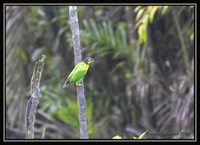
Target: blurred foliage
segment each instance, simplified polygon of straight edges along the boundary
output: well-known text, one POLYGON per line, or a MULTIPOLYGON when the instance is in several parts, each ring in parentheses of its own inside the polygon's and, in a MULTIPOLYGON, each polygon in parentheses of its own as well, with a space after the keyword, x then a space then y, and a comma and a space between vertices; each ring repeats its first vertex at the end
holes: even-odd
POLYGON ((132 137, 135 139, 143 139, 145 135, 148 131, 146 131, 137 137, 132 137))
MULTIPOLYGON (((78 129, 77 130, 79 129, 79 125, 78 110, 78 105, 76 101, 76 100, 72 102, 68 102, 68 103, 64 105, 67 107, 62 107, 59 109, 54 113, 53 114, 55 117, 69 125, 74 127, 78 129)), ((91 102, 89 101, 87 101, 86 104, 87 105, 86 110, 88 125, 88 131, 90 138, 95 138, 95 132, 93 127, 94 125, 94 123, 92 119, 93 115, 93 107, 91 102)))
MULTIPOLYGON (((124 138, 133 138, 133 136, 140 136, 141 130, 158 131, 164 131, 168 129, 172 132, 176 132, 181 130, 194 131, 193 121, 194 117, 193 102, 194 75, 193 71, 194 57, 194 6, 145 6, 78 6, 79 23, 83 58, 90 56, 94 58, 95 62, 84 79, 86 99, 86 108, 88 123, 89 134, 90 138, 96 138, 111 139, 114 134, 122 134, 124 138), (187 63, 191 64, 191 68, 185 67, 184 56, 185 55, 182 51, 183 44, 188 57, 187 63), (178 30, 174 20, 172 10, 174 10, 176 18, 182 33, 178 36, 178 30), (185 41, 181 44, 182 39, 185 41)), ((79 138, 78 110, 75 86, 73 84, 64 90, 62 86, 66 78, 74 66, 74 60, 71 33, 69 22, 68 6, 7 6, 6 11, 6 95, 7 138, 23 138, 23 123, 24 106, 30 94, 30 81, 32 74, 33 65, 43 52, 46 56, 46 61, 40 84, 41 96, 38 112, 44 112, 37 116, 38 122, 35 131, 39 138, 54 138, 69 139, 79 138)), ((165 138, 161 136, 150 136, 155 139, 165 138)), ((186 136, 173 136, 172 138, 183 138, 186 136)))
POLYGON ((139 42, 142 43, 147 43, 147 37, 148 39, 147 30, 148 23, 152 23, 154 19, 154 17, 157 11, 160 10, 162 15, 165 14, 168 8, 168 6, 139 6, 134 10, 137 14, 136 19, 135 18, 136 23, 136 27, 138 27, 139 42))
MULTIPOLYGON (((137 137, 133 137, 133 139, 143 139, 145 135, 148 131, 146 131, 142 133, 137 137)), ((122 137, 118 135, 117 135, 112 138, 113 139, 122 139, 122 137)))
POLYGON ((113 139, 122 139, 122 137, 118 135, 117 135, 112 138, 113 139))

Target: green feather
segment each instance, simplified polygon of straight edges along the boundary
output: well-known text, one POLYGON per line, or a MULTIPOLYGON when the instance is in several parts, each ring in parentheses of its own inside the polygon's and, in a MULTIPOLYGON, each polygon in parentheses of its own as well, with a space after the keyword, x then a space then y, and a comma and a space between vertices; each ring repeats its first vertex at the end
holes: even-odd
POLYGON ((66 88, 69 84, 69 83, 73 82, 77 84, 80 84, 81 81, 87 73, 89 66, 89 65, 84 62, 81 62, 77 64, 69 75, 65 82, 63 86, 63 88, 66 88))

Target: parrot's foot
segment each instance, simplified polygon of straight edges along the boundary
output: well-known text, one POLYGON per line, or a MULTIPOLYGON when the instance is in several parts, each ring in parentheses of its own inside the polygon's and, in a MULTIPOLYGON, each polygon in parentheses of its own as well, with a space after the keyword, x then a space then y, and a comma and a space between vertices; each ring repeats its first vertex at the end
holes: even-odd
POLYGON ((76 84, 77 87, 83 87, 85 85, 81 84, 76 84))

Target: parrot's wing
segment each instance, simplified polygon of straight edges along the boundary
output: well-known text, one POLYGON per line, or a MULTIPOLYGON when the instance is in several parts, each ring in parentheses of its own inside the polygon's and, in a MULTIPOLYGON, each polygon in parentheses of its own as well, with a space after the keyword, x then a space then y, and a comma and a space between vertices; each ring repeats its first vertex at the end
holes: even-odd
POLYGON ((72 71, 69 75, 67 79, 70 79, 71 76, 76 73, 78 68, 79 68, 80 64, 80 63, 76 65, 75 65, 74 69, 72 71))
POLYGON ((74 75, 78 68, 80 64, 80 63, 76 65, 75 66, 71 73, 70 73, 63 86, 63 88, 67 87, 70 82, 70 79, 72 75, 74 75))
POLYGON ((86 74, 89 67, 89 65, 88 65, 83 62, 81 62, 78 66, 74 72, 70 77, 70 81, 75 82, 78 84, 80 83, 80 82, 86 74))

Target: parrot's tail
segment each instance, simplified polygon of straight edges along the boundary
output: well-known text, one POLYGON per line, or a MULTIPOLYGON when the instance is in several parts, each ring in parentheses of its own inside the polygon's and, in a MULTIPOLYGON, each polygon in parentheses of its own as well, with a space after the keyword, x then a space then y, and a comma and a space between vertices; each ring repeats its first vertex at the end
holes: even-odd
POLYGON ((70 81, 68 80, 64 83, 63 88, 65 88, 69 85, 70 81))

